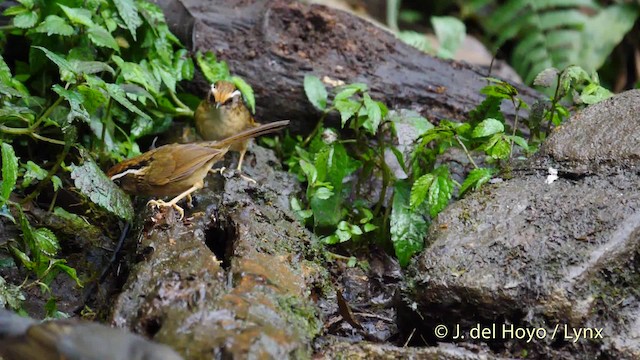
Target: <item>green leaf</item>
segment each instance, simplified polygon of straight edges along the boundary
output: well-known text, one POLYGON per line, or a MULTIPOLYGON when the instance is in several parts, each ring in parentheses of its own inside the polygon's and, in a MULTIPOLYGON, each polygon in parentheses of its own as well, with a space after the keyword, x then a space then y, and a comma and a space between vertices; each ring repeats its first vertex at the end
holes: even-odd
POLYGON ((23 176, 23 180, 21 185, 24 189, 29 186, 33 180, 43 180, 47 175, 47 171, 43 169, 33 161, 29 160, 25 166, 26 170, 23 176))
POLYGON ((472 137, 477 138, 489 136, 499 133, 504 133, 504 124, 500 121, 496 119, 492 118, 488 118, 483 121, 475 127, 472 133, 472 137))
POLYGON ((449 205, 449 201, 453 192, 453 187, 454 183, 449 172, 449 168, 443 165, 437 168, 432 172, 436 177, 429 188, 429 192, 427 198, 427 203, 429 206, 429 214, 431 217, 435 217, 449 205))
POLYGON ((525 150, 525 151, 529 151, 529 145, 525 139, 519 136, 508 136, 507 138, 511 140, 521 148, 525 150))
POLYGON ((410 187, 407 181, 401 180, 395 183, 390 224, 391 239, 397 257, 401 266, 406 266, 413 255, 423 249, 428 227, 428 222, 422 215, 411 210, 409 205, 410 199, 410 187))
POLYGON ((34 262, 38 265, 41 261, 41 253, 36 244, 35 238, 34 231, 29 222, 27 218, 24 214, 21 208, 18 208, 20 225, 21 226, 23 242, 24 250, 26 251, 30 251, 34 262))
POLYGON ((84 98, 80 92, 75 91, 67 90, 57 84, 53 85, 53 90, 62 97, 67 100, 70 106, 70 110, 67 116, 67 122, 70 123, 74 121, 75 119, 79 119, 87 124, 90 123, 91 119, 90 115, 84 107, 84 98))
POLYGON ((116 7, 120 16, 126 25, 130 32, 135 42, 136 39, 136 29, 142 25, 142 20, 138 14, 138 11, 133 1, 134 0, 112 0, 116 7))
POLYGON ((488 168, 476 168, 471 171, 467 176, 460 188, 459 192, 459 196, 463 195, 470 189, 477 191, 481 186, 489 181, 493 176, 495 170, 488 168))
POLYGON ((128 221, 132 220, 134 214, 131 199, 114 183, 110 180, 87 154, 83 153, 84 164, 80 165, 72 165, 71 177, 74 181, 75 186, 94 203, 123 219, 128 221))
POLYGON ((364 122, 362 126, 372 134, 375 135, 380 124, 382 120, 382 113, 381 109, 378 105, 378 103, 372 100, 368 93, 364 93, 363 97, 363 101, 367 114, 368 119, 364 122))
POLYGON ((38 13, 35 11, 31 11, 17 15, 13 18, 13 22, 14 26, 18 28, 25 29, 32 28, 38 21, 38 13))
POLYGON ((122 88, 116 84, 111 84, 107 83, 109 84, 105 84, 106 89, 109 95, 121 105, 130 111, 146 119, 151 119, 150 116, 143 112, 126 98, 126 94, 122 88))
POLYGON ((327 105, 327 101, 328 95, 326 89, 324 85, 318 77, 311 75, 305 75, 304 82, 304 88, 306 96, 315 108, 321 111, 325 110, 327 105))
POLYGON ((68 276, 74 280, 79 287, 83 287, 82 281, 78 278, 76 269, 64 264, 63 262, 57 262, 56 261, 55 266, 57 268, 68 275, 68 276))
POLYGON ((119 46, 115 38, 103 27, 99 25, 95 25, 88 28, 87 33, 91 41, 97 46, 110 48, 114 50, 119 52, 120 50, 119 46))
POLYGON ((432 16, 431 19, 432 24, 440 45, 438 52, 438 56, 440 57, 449 59, 453 57, 455 53, 462 43, 466 35, 466 28, 463 22, 457 18, 445 16, 442 17, 432 16))
POLYGON ((92 19, 92 13, 90 10, 78 8, 71 8, 61 4, 58 4, 62 9, 65 14, 69 19, 72 23, 79 24, 89 27, 91 27, 95 25, 92 19))
POLYGON ((300 161, 299 159, 299 164, 309 183, 309 184, 313 184, 316 182, 317 176, 317 171, 314 165, 313 165, 306 161, 301 159, 300 161))
POLYGON ((218 62, 215 56, 212 52, 208 51, 204 55, 200 52, 196 52, 196 60, 202 72, 205 77, 210 83, 214 83, 220 80, 225 80, 229 78, 230 74, 229 69, 225 61, 218 62))
POLYGON ((237 76, 232 76, 230 80, 233 82, 237 89, 239 89, 242 94, 244 99, 252 113, 256 114, 255 113, 255 98, 253 90, 251 86, 241 78, 237 76))
POLYGON ((321 200, 325 200, 330 198, 334 194, 329 188, 325 187, 320 187, 315 190, 314 197, 315 197, 321 200))
POLYGON ((154 59, 151 61, 152 67, 156 73, 158 73, 162 81, 165 85, 170 91, 175 93, 176 89, 176 76, 172 72, 173 69, 168 66, 164 64, 158 59, 154 59))
POLYGON ((74 34, 74 28, 67 23, 64 19, 56 15, 48 15, 44 21, 40 23, 36 29, 36 32, 45 33, 49 36, 54 35, 69 36, 74 34))
POLYGON ((496 134, 491 138, 489 139, 484 147, 487 154, 488 155, 495 159, 504 159, 508 158, 511 150, 510 143, 502 134, 496 134))
POLYGON ((432 184, 435 179, 434 175, 429 173, 422 176, 416 180, 413 184, 411 189, 410 200, 410 205, 411 209, 415 211, 426 199, 430 188, 432 184))
POLYGON ((58 66, 61 71, 66 71, 70 73, 75 74, 75 70, 72 66, 70 62, 69 62, 58 54, 54 53, 47 49, 43 47, 37 46, 32 46, 35 48, 42 50, 48 58, 58 66))
POLYGON ((115 76, 115 70, 111 66, 104 62, 98 61, 90 61, 70 60, 69 62, 74 69, 75 69, 78 74, 94 74, 103 72, 107 72, 113 76, 115 76))
POLYGON ((7 283, 4 278, 0 275, 0 308, 7 308, 12 309, 17 311, 22 307, 22 303, 25 299, 24 295, 21 291, 21 287, 13 284, 7 283))
POLYGON ((57 238, 54 233, 50 230, 46 228, 38 228, 33 232, 35 244, 42 253, 50 257, 54 257, 59 250, 60 250, 60 246, 58 242, 57 238))
POLYGON ((335 101, 334 105, 341 115, 341 124, 343 128, 347 121, 351 118, 358 112, 361 107, 361 103, 350 99, 340 99, 342 100, 335 101))
POLYGON ((11 193, 15 187, 17 181, 18 167, 18 159, 15 154, 13 147, 9 143, 2 142, 2 179, 0 204, 0 208, 2 208, 7 200, 8 200, 11 193))

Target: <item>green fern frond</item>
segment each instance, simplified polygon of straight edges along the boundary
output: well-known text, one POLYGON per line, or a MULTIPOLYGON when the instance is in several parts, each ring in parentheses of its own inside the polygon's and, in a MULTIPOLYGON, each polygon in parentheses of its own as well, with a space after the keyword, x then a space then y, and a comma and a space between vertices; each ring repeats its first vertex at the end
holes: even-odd
POLYGON ((589 72, 593 72, 599 68, 613 49, 633 26, 640 13, 640 7, 636 4, 616 4, 603 8, 594 0, 508 0, 499 6, 496 1, 474 0, 462 6, 464 12, 474 11, 483 27, 494 38, 493 45, 498 48, 508 41, 513 41, 517 44, 513 50, 511 64, 527 83, 531 83, 538 72, 548 67, 564 68, 573 64, 580 66, 589 72))

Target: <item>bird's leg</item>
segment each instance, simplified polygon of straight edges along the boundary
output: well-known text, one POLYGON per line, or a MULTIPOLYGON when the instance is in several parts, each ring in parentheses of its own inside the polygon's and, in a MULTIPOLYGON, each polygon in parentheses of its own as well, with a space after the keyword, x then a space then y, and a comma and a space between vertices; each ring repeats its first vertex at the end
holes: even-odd
POLYGON ((158 207, 173 207, 180 215, 179 220, 182 220, 184 217, 184 210, 179 206, 177 204, 179 201, 188 196, 195 191, 202 188, 204 186, 204 182, 201 180, 195 184, 185 191, 175 197, 169 202, 165 202, 161 200, 150 200, 147 205, 158 207))
POLYGON ((241 151, 240 150, 240 154, 237 169, 240 175, 240 177, 247 181, 251 182, 255 184, 257 183, 256 180, 253 179, 247 176, 242 173, 242 165, 245 154, 247 150, 246 148, 241 151))

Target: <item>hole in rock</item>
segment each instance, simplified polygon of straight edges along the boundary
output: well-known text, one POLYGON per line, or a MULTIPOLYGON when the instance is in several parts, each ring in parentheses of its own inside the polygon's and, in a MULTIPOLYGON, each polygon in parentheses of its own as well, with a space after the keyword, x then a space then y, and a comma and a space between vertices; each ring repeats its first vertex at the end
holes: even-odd
POLYGON ((237 236, 237 232, 235 224, 231 220, 217 218, 217 220, 210 223, 205 233, 205 244, 215 255, 218 260, 221 261, 221 265, 224 270, 229 270, 231 258, 233 254, 234 246, 237 236))

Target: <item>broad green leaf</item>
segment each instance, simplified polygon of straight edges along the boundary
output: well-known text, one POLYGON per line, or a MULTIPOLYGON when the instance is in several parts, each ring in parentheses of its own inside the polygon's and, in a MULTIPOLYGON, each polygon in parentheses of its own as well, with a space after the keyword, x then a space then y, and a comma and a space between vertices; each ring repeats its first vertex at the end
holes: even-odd
POLYGON ((424 246, 424 240, 427 233, 428 223, 424 216, 411 210, 410 203, 410 186, 407 181, 401 180, 395 183, 390 223, 390 228, 391 238, 395 251, 397 257, 401 266, 408 265, 410 258, 416 253, 422 250, 424 246))
POLYGON ((343 128, 347 121, 352 117, 358 112, 362 105, 361 103, 350 99, 342 99, 335 102, 334 105, 341 115, 341 124, 343 128))
POLYGON ((74 33, 74 28, 67 23, 64 19, 56 15, 48 15, 44 21, 40 23, 36 29, 36 32, 45 33, 49 36, 54 35, 69 36, 74 33))
POLYGON ((91 18, 92 18, 92 13, 90 10, 78 8, 71 8, 61 4, 58 4, 62 9, 65 14, 69 19, 72 23, 79 24, 89 27, 91 27, 95 25, 91 18))
POLYGON ((175 93, 176 89, 176 76, 172 72, 172 68, 164 64, 157 59, 153 59, 151 62, 153 68, 156 73, 158 73, 162 81, 165 85, 170 91, 175 93))
POLYGON ((464 40, 466 35, 466 28, 463 22, 457 18, 446 16, 440 17, 434 16, 430 18, 432 24, 440 45, 437 56, 448 59, 453 58, 453 56, 464 40))
POLYGON ((42 50, 48 58, 58 66, 61 71, 66 71, 70 73, 75 74, 75 70, 70 62, 69 62, 61 56, 43 47, 37 46, 32 47, 42 50))
POLYGON ((109 95, 121 105, 130 111, 142 117, 150 120, 150 116, 143 112, 136 106, 127 99, 124 91, 121 87, 116 84, 105 84, 106 89, 109 95))
POLYGON ((56 269, 57 268, 68 275, 68 276, 74 280, 79 287, 83 287, 83 285, 82 281, 78 278, 76 269, 74 269, 74 268, 64 264, 64 262, 57 262, 55 265, 56 269))
POLYGON ((38 15, 36 11, 31 11, 17 15, 13 19, 13 23, 15 27, 23 29, 27 29, 31 28, 37 24, 38 20, 38 15))
POLYGON ((69 63, 71 64, 78 74, 94 74, 103 72, 107 72, 113 76, 115 76, 115 70, 111 66, 104 62, 98 61, 90 61, 70 60, 69 63))
POLYGON ((477 138, 490 136, 495 134, 504 132, 504 125, 501 121, 492 118, 488 118, 483 121, 475 127, 472 133, 472 137, 477 138))
POLYGON ((2 182, 1 189, 0 208, 2 208, 7 200, 8 200, 11 193, 15 187, 17 181, 18 169, 18 159, 15 154, 13 147, 9 143, 2 142, 2 182))
POLYGON ((0 308, 8 308, 17 311, 22 307, 22 303, 25 299, 25 297, 21 290, 19 286, 12 284, 6 282, 4 278, 0 275, 0 308))
POLYGON ((304 87, 305 93, 308 99, 315 108, 321 111, 325 110, 327 105, 327 101, 328 95, 325 87, 321 80, 317 77, 312 75, 305 75, 304 82, 304 87))
POLYGON ((364 93, 363 97, 363 101, 367 114, 368 119, 364 122, 362 126, 371 133, 375 135, 382 119, 382 114, 381 109, 376 102, 372 100, 368 93, 364 93))
POLYGON ((239 89, 243 96, 246 103, 251 111, 251 112, 255 114, 255 98, 253 90, 250 85, 241 78, 237 76, 232 76, 230 80, 233 82, 237 89, 239 89))
POLYGON ((329 188, 325 187, 320 187, 315 190, 314 197, 315 197, 321 200, 325 200, 328 199, 334 194, 329 188))
POLYGON ((126 25, 132 36, 135 42, 136 38, 136 29, 142 25, 142 19, 139 17, 137 8, 133 0, 112 0, 116 7, 120 16, 126 25))
POLYGON ((302 170, 307 178, 307 180, 310 184, 314 184, 316 181, 317 177, 317 173, 316 169, 313 165, 306 161, 301 159, 300 161, 299 159, 299 164, 302 170))
POLYGON ((475 168, 468 174, 460 188, 459 192, 459 196, 463 195, 470 189, 477 191, 481 186, 489 181, 493 177, 494 169, 488 168, 475 168))
POLYGON ((50 230, 46 228, 38 228, 33 232, 35 244, 42 253, 50 257, 55 256, 60 249, 60 246, 58 242, 57 238, 54 233, 50 230))
POLYGON ((41 257, 42 253, 36 245, 34 230, 31 226, 27 218, 24 214, 21 208, 18 209, 19 214, 20 228, 21 226, 24 250, 29 251, 34 262, 38 265, 41 261, 41 257))
POLYGON ((29 9, 23 6, 18 5, 16 6, 12 6, 3 11, 2 15, 7 16, 13 16, 30 12, 29 9))
POLYGON ((222 61, 218 62, 215 56, 212 52, 208 51, 203 55, 200 51, 196 55, 196 60, 202 72, 205 77, 210 83, 214 83, 220 80, 225 80, 229 78, 230 74, 229 69, 226 62, 222 61))
POLYGON ((349 87, 351 88, 347 88, 340 91, 335 95, 334 100, 333 99, 334 104, 342 100, 348 99, 359 91, 359 89, 354 87, 349 87))
POLYGON ((83 153, 84 164, 80 165, 72 165, 71 177, 79 191, 89 198, 93 203, 98 205, 110 212, 127 221, 131 221, 134 213, 131 199, 114 183, 110 180, 87 154, 83 153))
POLYGON ((447 206, 452 196, 454 184, 449 172, 448 167, 444 166, 440 166, 432 172, 436 177, 429 187, 427 199, 427 203, 429 206, 429 212, 431 217, 435 217, 439 213, 447 206))
POLYGON ((96 45, 100 47, 107 47, 119 52, 120 48, 115 38, 103 27, 99 25, 95 25, 88 28, 87 33, 91 41, 96 45))
POLYGON ((410 208, 414 211, 426 200, 429 189, 436 177, 430 173, 422 176, 416 180, 413 184, 411 189, 410 200, 410 208))
POLYGON ((509 157, 511 147, 509 142, 503 135, 496 134, 497 139, 493 145, 493 146, 487 148, 486 153, 495 159, 505 159, 509 157))
POLYGON ((23 176, 23 180, 21 185, 23 188, 27 188, 33 180, 42 180, 48 175, 47 171, 42 168, 37 164, 30 160, 29 160, 25 166, 26 170, 23 176))
POLYGON ((508 136, 508 139, 512 140, 513 142, 526 151, 529 151, 529 145, 525 139, 521 137, 516 135, 517 136, 508 136))
POLYGON ((70 106, 70 110, 67 116, 68 123, 72 123, 74 119, 79 119, 83 122, 90 123, 91 119, 90 115, 84 107, 84 98, 80 92, 75 91, 67 90, 57 84, 53 86, 53 90, 62 97, 67 100, 70 106))

